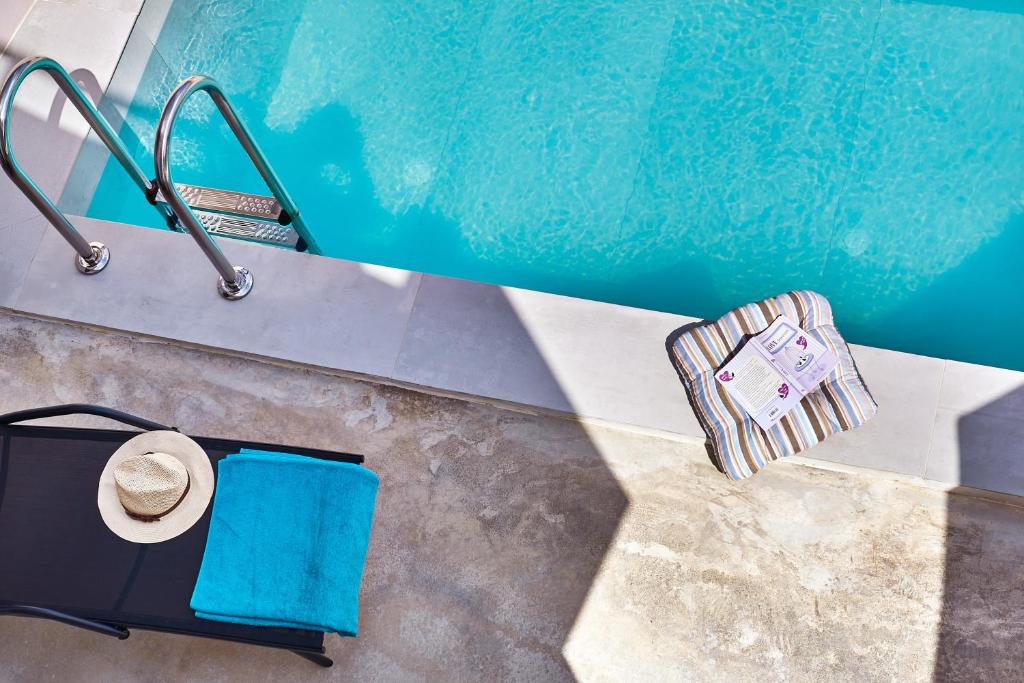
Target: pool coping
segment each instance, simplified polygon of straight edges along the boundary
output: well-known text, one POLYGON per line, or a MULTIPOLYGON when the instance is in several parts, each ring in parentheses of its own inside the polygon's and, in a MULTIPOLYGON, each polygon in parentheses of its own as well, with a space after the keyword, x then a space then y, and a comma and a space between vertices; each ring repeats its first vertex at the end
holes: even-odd
MULTIPOLYGON (((331 370, 369 380, 622 427, 669 438, 705 441, 666 352, 666 337, 696 318, 291 252, 233 240, 219 240, 230 261, 253 269, 256 283, 253 293, 242 302, 227 302, 216 295, 216 274, 188 236, 89 218, 70 217, 88 239, 104 241, 111 249, 111 266, 97 277, 80 276, 72 266, 72 251, 42 218, 19 209, 0 216, 0 309, 331 370)), ((862 428, 836 437, 803 454, 808 459, 880 470, 954 486, 961 485, 1024 496, 1024 373, 854 345, 853 354, 880 408, 878 416, 862 428)), ((59 26, 36 38, 59 60, 78 61, 61 39, 59 26)), ((45 187, 50 192, 88 193, 88 181, 77 190, 53 168, 45 187)), ((114 71, 108 54, 95 79, 105 89, 114 71)), ((99 13, 87 0, 62 0, 61 5, 99 13)), ((159 20, 162 1, 147 4, 146 22, 159 20)), ((85 129, 74 128, 64 144, 81 147, 85 129)), ((25 94, 47 105, 47 90, 25 94)), ((116 7, 141 7, 139 0, 120 0, 116 7)), ((76 30, 78 22, 68 20, 63 30, 76 30)), ((150 38, 160 28, 146 26, 150 38)))
MULTIPOLYGON (((28 225, 43 233, 20 287, 0 294, 0 306, 11 311, 333 370, 361 378, 610 424, 672 438, 705 440, 666 352, 665 339, 695 318, 291 252, 243 242, 220 241, 231 262, 251 268, 257 281, 252 294, 241 302, 227 302, 216 293, 216 274, 189 236, 77 216, 73 220, 89 239, 100 239, 111 248, 111 266, 98 277, 80 276, 71 265, 72 251, 41 217, 28 225)), ((880 408, 877 417, 858 430, 837 436, 803 454, 810 458, 1023 496, 1024 373, 855 345, 854 357, 880 408), (962 471, 962 450, 973 450, 970 471, 962 471)))

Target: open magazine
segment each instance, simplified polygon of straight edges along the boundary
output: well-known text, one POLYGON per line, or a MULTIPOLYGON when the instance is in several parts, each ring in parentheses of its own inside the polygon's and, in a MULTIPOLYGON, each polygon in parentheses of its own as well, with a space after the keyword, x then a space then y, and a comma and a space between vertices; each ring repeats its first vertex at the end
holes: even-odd
POLYGON ((816 389, 820 383, 836 366, 837 358, 832 352, 785 316, 779 316, 767 328, 750 339, 731 360, 716 371, 716 376, 733 399, 765 430, 770 429, 805 396, 816 389))

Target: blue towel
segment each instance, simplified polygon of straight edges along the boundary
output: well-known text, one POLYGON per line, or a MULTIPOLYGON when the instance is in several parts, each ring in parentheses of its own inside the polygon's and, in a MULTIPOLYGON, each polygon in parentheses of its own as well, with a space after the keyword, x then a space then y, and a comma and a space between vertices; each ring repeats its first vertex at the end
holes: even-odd
POLYGON ((358 595, 368 544, 378 480, 372 471, 355 464, 334 462, 296 455, 243 449, 239 454, 230 455, 218 463, 218 479, 207 543, 191 605, 198 618, 243 624, 297 628, 356 636, 358 620, 358 595))

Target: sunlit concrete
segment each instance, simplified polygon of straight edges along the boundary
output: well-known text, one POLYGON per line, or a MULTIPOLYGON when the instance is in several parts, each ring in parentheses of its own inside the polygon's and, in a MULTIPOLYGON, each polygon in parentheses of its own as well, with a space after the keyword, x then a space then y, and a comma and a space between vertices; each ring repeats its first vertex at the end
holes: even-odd
POLYGON ((3 314, 0 330, 0 410, 83 400, 125 409, 200 434, 275 441, 361 452, 382 481, 362 596, 360 638, 326 640, 337 666, 325 672, 285 652, 137 631, 124 643, 49 622, 0 617, 0 681, 139 681, 152 680, 268 681, 335 680, 831 681, 1013 680, 1024 630, 1024 508, 943 492, 867 472, 833 472, 783 461, 748 482, 731 483, 716 471, 700 448, 663 439, 388 387, 311 370, 3 314))

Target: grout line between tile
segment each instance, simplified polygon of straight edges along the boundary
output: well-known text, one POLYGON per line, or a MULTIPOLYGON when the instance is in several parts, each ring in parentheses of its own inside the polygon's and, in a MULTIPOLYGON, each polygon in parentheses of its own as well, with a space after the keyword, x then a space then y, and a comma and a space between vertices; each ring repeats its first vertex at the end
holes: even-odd
POLYGON ((38 256, 42 249, 42 244, 46 237, 48 228, 51 227, 44 218, 38 216, 34 216, 18 222, 0 229, 0 234, 5 230, 14 229, 37 220, 43 224, 43 228, 37 240, 28 263, 20 280, 15 287, 10 302, 12 307, 20 304, 20 300, 24 291, 25 286, 29 279, 30 274, 38 256))
MULTIPOLYGON (((924 475, 927 479, 935 447, 935 434, 938 417, 938 413, 941 403, 941 398, 944 385, 946 371, 949 361, 943 360, 942 365, 935 402, 932 412, 932 422, 928 438, 928 446, 925 460, 924 475)), ((952 484, 957 482, 947 482, 952 484)))
POLYGON ((34 11, 40 0, 34 0, 23 15, 18 23, 14 28, 8 41, 4 45, 0 46, 0 57, 6 55, 8 49, 23 26, 34 11))
POLYGON ((400 342, 389 375, 389 379, 396 379, 398 363, 406 347, 406 342, 411 321, 414 312, 418 301, 423 280, 428 274, 421 273, 417 275, 417 282, 408 313, 402 330, 400 342))

